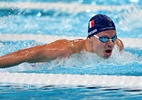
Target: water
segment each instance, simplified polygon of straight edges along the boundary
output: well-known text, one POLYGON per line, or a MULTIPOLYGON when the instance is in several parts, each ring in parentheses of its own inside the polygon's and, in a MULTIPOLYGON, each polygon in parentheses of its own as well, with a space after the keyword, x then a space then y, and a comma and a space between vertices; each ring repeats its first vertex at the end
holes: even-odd
POLYGON ((141 99, 141 95, 142 91, 140 90, 130 90, 118 89, 114 89, 102 87, 68 87, 59 87, 51 86, 43 87, 25 86, 18 86, 4 85, 6 86, 2 86, 2 88, 4 87, 7 89, 1 89, 1 98, 4 98, 4 100, 10 100, 7 98, 12 98, 14 100, 16 99, 17 100, 22 98, 22 100, 36 99, 40 98, 42 100, 48 99, 51 100, 61 100, 59 99, 66 100, 73 100, 71 99, 78 100, 86 99, 89 100, 96 99, 100 100, 105 99, 110 99, 111 96, 111 99, 124 99, 129 100, 129 98, 134 99, 141 99), (7 95, 7 91, 11 91, 13 92, 9 92, 7 95))
MULTIPOLYGON (((60 3, 75 4, 95 5, 100 6, 102 5, 107 6, 114 5, 119 7, 125 5, 130 7, 116 10, 109 10, 105 9, 97 10, 85 10, 78 12, 74 12, 74 13, 69 10, 51 9, 36 9, 12 8, 4 8, 4 7, 0 9, 0 34, 5 34, 18 35, 25 34, 29 40, 13 41, 12 38, 8 40, 2 40, 0 44, 0 56, 23 48, 34 46, 38 44, 43 44, 42 41, 30 40, 30 34, 39 35, 49 35, 82 37, 87 37, 87 25, 88 21, 92 15, 99 13, 106 14, 111 17, 116 24, 118 37, 122 38, 134 38, 141 39, 142 35, 141 28, 142 30, 141 19, 141 0, 133 0, 117 1, 111 0, 106 2, 103 0, 71 0, 61 0, 60 2, 57 0, 41 0, 41 2, 60 3)), ((142 48, 138 48, 126 47, 124 51, 120 54, 116 48, 113 54, 110 59, 106 60, 103 59, 94 54, 83 52, 82 51, 81 55, 75 54, 68 58, 62 59, 57 59, 53 61, 45 63, 39 64, 33 64, 35 65, 24 63, 19 65, 12 68, 0 69, 1 72, 7 72, 30 73, 42 73, 65 74, 78 74, 82 75, 86 74, 93 75, 113 75, 138 76, 142 76, 142 48)), ((85 99, 89 100, 96 99, 142 99, 142 89, 130 89, 102 87, 90 87, 80 86, 76 87, 66 86, 68 87, 63 86, 59 87, 55 86, 35 86, 20 84, 11 84, 1 83, 0 88, 0 99, 8 100, 9 98, 13 100, 23 99, 21 100, 30 99, 39 99, 43 100, 50 99, 61 99, 65 100, 72 99, 76 100, 85 99)), ((15 0, 12 2, 38 2, 35 0, 15 0)))

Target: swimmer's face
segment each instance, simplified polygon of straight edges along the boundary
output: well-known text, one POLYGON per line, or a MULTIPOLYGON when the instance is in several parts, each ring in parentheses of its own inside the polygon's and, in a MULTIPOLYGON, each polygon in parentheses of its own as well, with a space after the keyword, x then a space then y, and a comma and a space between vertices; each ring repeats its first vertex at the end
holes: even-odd
MULTIPOLYGON (((94 52, 98 55, 104 58, 109 58, 111 55, 114 48, 115 42, 114 42, 111 40, 107 41, 109 42, 104 43, 99 40, 99 39, 94 36, 92 36, 91 39, 93 52, 94 52)), ((115 36, 116 35, 116 31, 114 30, 106 30, 108 31, 104 31, 97 34, 98 37, 104 37, 105 36, 111 38, 115 36)))

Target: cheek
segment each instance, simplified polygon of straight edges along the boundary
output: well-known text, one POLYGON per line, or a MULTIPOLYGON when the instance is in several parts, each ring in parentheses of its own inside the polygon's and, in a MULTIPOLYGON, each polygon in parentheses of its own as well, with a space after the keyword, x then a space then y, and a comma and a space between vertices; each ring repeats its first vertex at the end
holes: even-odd
POLYGON ((103 52, 105 48, 105 45, 102 43, 101 42, 98 46, 98 48, 99 52, 103 52))
POLYGON ((99 41, 95 41, 97 42, 94 42, 93 47, 95 50, 95 51, 99 51, 103 50, 103 49, 105 46, 105 44, 99 41))

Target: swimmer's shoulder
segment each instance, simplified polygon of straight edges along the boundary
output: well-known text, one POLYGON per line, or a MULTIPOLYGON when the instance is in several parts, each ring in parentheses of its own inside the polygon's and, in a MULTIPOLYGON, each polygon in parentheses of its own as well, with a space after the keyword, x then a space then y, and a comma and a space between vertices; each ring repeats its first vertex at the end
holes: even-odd
POLYGON ((63 44, 62 45, 69 42, 69 40, 65 39, 58 39, 60 40, 55 40, 55 41, 48 44, 46 45, 55 45, 58 44, 56 45, 61 44, 59 45, 63 44))
POLYGON ((69 43, 76 44, 81 44, 85 42, 85 40, 83 39, 76 39, 72 40, 64 39, 61 39, 57 40, 49 44, 57 44, 61 43, 64 44, 68 43, 71 44, 69 43))
POLYGON ((45 44, 43 47, 43 49, 50 50, 54 50, 52 49, 56 50, 55 49, 59 51, 57 52, 61 52, 68 55, 75 53, 80 53, 82 50, 84 46, 85 42, 85 40, 83 39, 76 39, 72 40, 64 39, 59 39, 61 40, 57 40, 48 44, 45 44))
POLYGON ((80 53, 83 49, 85 44, 85 40, 83 39, 74 39, 76 40, 71 40, 69 41, 73 44, 74 48, 73 48, 75 53, 80 53))
POLYGON ((78 42, 82 42, 86 40, 82 39, 75 39, 71 40, 65 39, 62 39, 54 41, 57 42, 76 42, 77 43, 78 42))
POLYGON ((117 38, 116 43, 119 48, 119 52, 120 51, 124 50, 124 45, 122 41, 123 40, 121 40, 117 38))
POLYGON ((57 40, 51 43, 47 44, 46 45, 50 47, 56 47, 65 48, 69 48, 72 49, 70 48, 75 49, 73 48, 77 49, 82 48, 80 47, 84 46, 85 40, 83 39, 76 39, 72 40, 64 39, 59 39, 61 40, 57 40))
POLYGON ((80 43, 78 44, 83 43, 86 41, 83 39, 73 39, 75 40, 70 40, 70 42, 75 43, 80 43))

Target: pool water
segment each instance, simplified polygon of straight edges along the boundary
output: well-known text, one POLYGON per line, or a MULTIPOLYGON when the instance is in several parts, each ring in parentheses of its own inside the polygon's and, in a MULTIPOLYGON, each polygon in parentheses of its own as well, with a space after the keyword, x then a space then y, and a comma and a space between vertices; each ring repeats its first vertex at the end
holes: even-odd
POLYGON ((37 99, 43 100, 47 100, 45 99, 52 100, 73 100, 71 99, 78 100, 83 100, 81 99, 89 100, 98 99, 96 100, 104 99, 102 100, 110 99, 110 98, 114 100, 121 99, 129 100, 130 99, 139 99, 137 100, 141 99, 141 95, 142 91, 140 90, 131 90, 117 89, 101 87, 81 87, 83 86, 75 87, 63 87, 49 86, 43 87, 27 86, 21 85, 23 86, 15 85, 3 85, 5 86, 1 86, 1 94, 0 98, 5 100, 9 100, 9 98, 13 100, 20 100, 18 99, 27 100, 39 100, 37 99))
MULTIPOLYGON (((101 13, 106 14, 111 17, 116 24, 118 37, 122 38, 131 38, 142 39, 142 22, 141 18, 142 14, 141 5, 142 2, 139 0, 126 0, 122 2, 118 1, 111 0, 106 2, 103 0, 69 0, 61 0, 60 2, 57 0, 41 0, 41 3, 61 3, 64 5, 68 4, 72 5, 74 4, 78 4, 82 6, 89 5, 100 6, 100 9, 90 9, 82 10, 78 12, 72 12, 71 8, 66 11, 63 5, 63 10, 58 9, 48 9, 36 8, 30 8, 28 9, 16 7, 0 7, 0 34, 4 35, 9 34, 12 36, 19 35, 20 40, 17 37, 17 40, 13 40, 14 36, 7 40, 4 40, 7 37, 0 37, 2 40, 0 40, 0 56, 4 55, 17 50, 45 43, 41 41, 37 41, 39 34, 43 37, 46 35, 53 36, 83 37, 87 37, 87 28, 88 20, 95 14, 101 13), (107 6, 114 6, 122 9, 115 8, 111 10, 105 9, 101 9, 102 5, 107 8, 107 6), (30 39, 31 34, 37 36, 37 40, 30 39), (23 33, 26 35, 28 40, 21 40, 26 37, 20 37, 23 33), (128 5, 130 7, 124 7, 128 5)), ((125 50, 121 53, 119 53, 117 47, 115 49, 112 56, 109 59, 105 60, 101 58, 94 54, 83 52, 80 54, 74 54, 68 58, 62 59, 57 59, 53 61, 45 63, 41 63, 31 64, 24 63, 13 67, 12 68, 0 69, 0 72, 8 72, 27 73, 64 74, 77 74, 82 75, 86 74, 93 75, 115 75, 119 76, 123 75, 128 76, 142 76, 142 51, 141 44, 137 44, 141 46, 138 48, 129 47, 125 47, 125 50)), ((91 87, 79 86, 75 87, 67 86, 63 86, 59 87, 55 86, 34 86, 22 84, 12 84, 0 83, 0 99, 9 100, 9 98, 13 100, 17 100, 21 99, 24 100, 31 99, 29 100, 36 99, 44 100, 48 99, 55 100, 61 99, 66 100, 76 100, 85 99, 89 100, 96 99, 138 99, 142 98, 142 89, 125 89, 121 88, 101 87, 91 87)), ((24 3, 29 2, 36 3, 40 1, 35 0, 14 0, 11 2, 7 0, 7 4, 15 3, 19 2, 24 3)), ((80 9, 79 7, 75 9, 80 9)))

